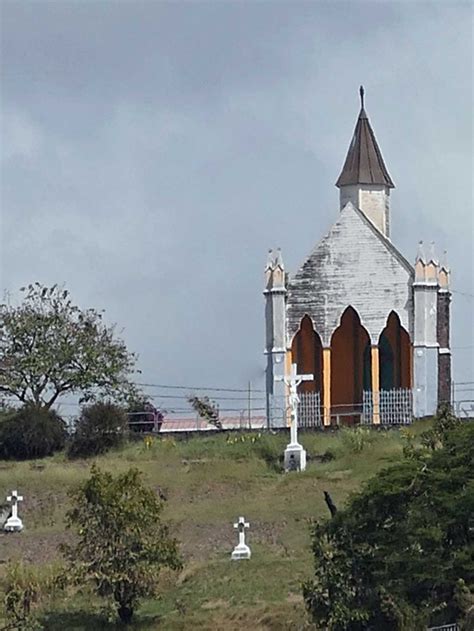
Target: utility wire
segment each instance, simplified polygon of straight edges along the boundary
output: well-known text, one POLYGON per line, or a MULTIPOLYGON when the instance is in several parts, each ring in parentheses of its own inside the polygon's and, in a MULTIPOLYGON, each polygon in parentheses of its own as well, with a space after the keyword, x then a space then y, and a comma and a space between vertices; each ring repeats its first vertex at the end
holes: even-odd
MULTIPOLYGON (((184 400, 188 400, 188 396, 178 395, 154 394, 144 393, 148 396, 153 399, 165 399, 184 400)), ((212 400, 221 401, 225 400, 228 401, 248 401, 248 397, 228 397, 222 396, 216 395, 218 396, 212 396, 212 400)), ((252 401, 264 400, 266 397, 255 397, 251 396, 252 401)))
MULTIPOLYGON (((200 387, 180 386, 159 384, 135 382, 135 385, 146 387, 150 387, 168 389, 173 389, 193 391, 211 391, 228 392, 232 392, 247 393, 249 388, 241 389, 232 388, 212 387, 200 387)), ((252 387, 251 392, 261 393, 265 392, 264 390, 254 389, 252 387)))
POLYGON ((460 295, 462 295, 468 297, 474 298, 474 294, 468 293, 467 292, 463 292, 451 289, 450 292, 453 293, 460 295))

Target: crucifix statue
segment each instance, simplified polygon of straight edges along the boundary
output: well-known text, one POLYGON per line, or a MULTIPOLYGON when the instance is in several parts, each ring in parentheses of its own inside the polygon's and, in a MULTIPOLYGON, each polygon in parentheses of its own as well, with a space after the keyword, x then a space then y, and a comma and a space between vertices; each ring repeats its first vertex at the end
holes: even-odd
POLYGON ((306 467, 306 452, 298 442, 298 405, 300 401, 297 390, 298 386, 305 381, 312 381, 315 377, 311 374, 303 374, 299 375, 297 372, 297 365, 293 363, 289 375, 281 376, 275 376, 275 381, 283 381, 289 389, 288 401, 289 405, 291 419, 290 432, 290 442, 285 451, 285 468, 287 471, 294 470, 299 470, 303 471, 306 467))
POLYGON ((291 415, 290 440, 290 445, 294 444, 298 445, 297 434, 297 422, 298 404, 300 401, 297 391, 297 387, 304 381, 312 381, 314 377, 312 374, 307 374, 297 375, 297 365, 292 363, 290 375, 274 377, 276 381, 283 381, 289 389, 288 401, 291 415))
POLYGON ((249 559, 251 555, 250 548, 246 545, 245 540, 245 529, 250 527, 250 523, 246 522, 244 517, 240 516, 238 522, 233 524, 234 528, 238 530, 239 536, 239 540, 238 544, 234 549, 231 556, 232 560, 249 559))
POLYGON ((23 497, 15 490, 7 497, 7 501, 11 503, 11 515, 6 522, 4 526, 4 530, 11 532, 20 532, 23 528, 23 524, 21 520, 18 516, 18 502, 23 501, 23 497))

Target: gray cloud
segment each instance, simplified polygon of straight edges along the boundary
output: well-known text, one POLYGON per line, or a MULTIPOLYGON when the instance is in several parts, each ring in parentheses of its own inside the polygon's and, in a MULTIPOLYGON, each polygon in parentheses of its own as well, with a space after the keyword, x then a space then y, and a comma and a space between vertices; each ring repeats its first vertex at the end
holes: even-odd
MULTIPOLYGON (((108 319, 118 322, 130 347, 139 353, 144 380, 171 383, 197 383, 240 386, 263 375, 263 266, 267 247, 279 245, 292 272, 338 216, 338 200, 334 184, 346 153, 358 110, 357 89, 360 82, 366 85, 368 112, 396 187, 393 193, 393 241, 411 261, 419 239, 434 239, 449 250, 455 290, 473 294, 472 224, 472 61, 471 8, 469 3, 122 3, 23 3, 2 4, 2 194, 1 287, 13 291, 28 281, 65 282, 81 306, 105 307, 108 319)), ((453 347, 473 346, 472 298, 454 294, 453 347)), ((473 348, 455 350, 455 377, 459 381, 474 380, 473 348)))

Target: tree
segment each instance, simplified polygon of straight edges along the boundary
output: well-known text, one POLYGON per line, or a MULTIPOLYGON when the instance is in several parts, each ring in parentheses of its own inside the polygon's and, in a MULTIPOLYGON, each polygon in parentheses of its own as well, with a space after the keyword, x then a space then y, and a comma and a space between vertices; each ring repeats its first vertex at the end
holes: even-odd
POLYGON ((0 420, 0 459, 15 459, 19 460, 45 457, 63 449, 67 438, 67 429, 65 423, 55 410, 37 407, 27 403, 19 409, 13 411, 0 420))
POLYGON ((99 402, 90 405, 84 406, 74 428, 74 432, 68 446, 67 453, 70 458, 79 458, 100 455, 113 448, 119 447, 123 442, 128 430, 128 420, 125 411, 120 407, 109 402, 99 402))
POLYGON ((94 466, 90 478, 76 491, 72 493, 73 508, 67 513, 67 526, 77 529, 77 543, 61 546, 69 565, 67 575, 72 575, 77 582, 91 582, 99 596, 114 599, 119 617, 124 623, 129 623, 141 598, 155 594, 159 570, 165 566, 178 570, 181 566, 176 541, 170 536, 168 527, 161 520, 162 504, 154 491, 144 485, 139 470, 132 469, 115 477, 109 473, 103 472, 94 466))
POLYGON ((200 398, 196 395, 188 396, 188 401, 199 416, 205 419, 209 423, 215 426, 217 429, 222 430, 223 428, 222 424, 219 418, 219 409, 217 405, 209 400, 207 396, 200 398))
POLYGON ((0 304, 0 394, 13 397, 24 403, 32 403, 39 407, 49 408, 63 395, 80 393, 84 401, 96 395, 115 398, 126 397, 135 390, 129 379, 134 370, 136 356, 128 352, 124 342, 115 336, 115 327, 105 325, 99 312, 93 309, 82 310, 71 302, 68 291, 55 285, 49 288, 36 283, 20 290, 26 295, 19 306, 0 304))
POLYGON ((367 484, 363 491, 352 498, 346 508, 327 522, 313 524, 312 537, 315 568, 313 579, 304 584, 303 591, 307 608, 316 624, 333 631, 358 631, 363 629, 408 630, 425 629, 428 623, 442 624, 461 619, 463 611, 459 598, 459 580, 464 581, 466 591, 472 592, 474 585, 474 546, 472 538, 474 507, 474 484, 472 463, 474 459, 474 426, 468 423, 460 425, 444 418, 434 426, 438 438, 431 447, 423 446, 401 462, 381 472, 367 484))
POLYGON ((129 427, 132 432, 147 432, 160 431, 164 418, 163 411, 157 409, 147 395, 142 395, 137 398, 129 401, 126 412, 128 417, 128 421, 129 427))

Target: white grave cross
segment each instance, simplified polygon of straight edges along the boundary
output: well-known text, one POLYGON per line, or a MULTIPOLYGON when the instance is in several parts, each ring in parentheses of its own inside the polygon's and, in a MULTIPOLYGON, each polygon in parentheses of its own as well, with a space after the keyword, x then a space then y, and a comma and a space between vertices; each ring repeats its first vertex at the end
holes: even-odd
POLYGON ((291 417, 290 438, 290 445, 298 445, 297 430, 298 430, 297 421, 297 414, 298 404, 300 401, 297 391, 297 387, 304 381, 312 381, 314 377, 313 374, 307 374, 297 375, 297 365, 293 363, 291 367, 291 371, 289 375, 281 376, 275 376, 275 381, 283 381, 289 389, 289 398, 288 396, 291 417))
POLYGON ((245 540, 245 529, 250 527, 250 523, 246 522, 244 517, 239 517, 238 522, 233 524, 234 528, 238 530, 239 536, 239 540, 238 544, 234 549, 231 556, 232 560, 249 559, 251 555, 250 548, 246 545, 245 540))
POLYGON ((4 530, 12 532, 18 532, 23 529, 23 525, 21 520, 18 516, 18 502, 23 501, 23 496, 19 495, 15 489, 11 494, 12 495, 7 496, 7 501, 11 503, 12 507, 11 510, 13 514, 9 517, 4 526, 4 530))

